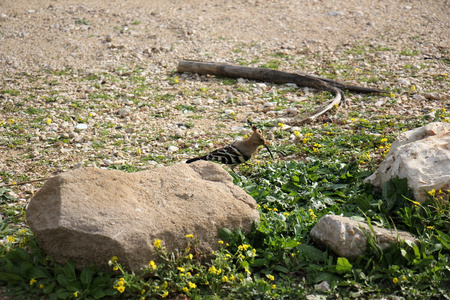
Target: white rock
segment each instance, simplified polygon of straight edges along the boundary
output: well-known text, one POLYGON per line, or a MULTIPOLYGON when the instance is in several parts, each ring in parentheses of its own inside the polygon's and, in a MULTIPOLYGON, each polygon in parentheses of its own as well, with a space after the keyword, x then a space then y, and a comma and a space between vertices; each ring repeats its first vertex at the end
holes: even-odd
POLYGON ((167 150, 168 152, 172 153, 177 151, 180 149, 176 146, 169 146, 167 150))
POLYGON ((386 182, 393 177, 407 178, 408 184, 414 193, 415 200, 423 203, 427 197, 427 192, 433 189, 438 190, 450 190, 450 123, 436 122, 419 128, 400 134, 391 146, 390 151, 375 173, 365 179, 365 182, 369 182, 378 187, 383 188, 386 182))
POLYGON ((80 123, 75 126, 75 130, 84 130, 88 128, 87 124, 81 123, 80 123))
POLYGON ((398 83, 399 85, 408 86, 411 84, 409 80, 402 78, 398 80, 398 83))
MULTIPOLYGON (((371 232, 371 230, 367 224, 363 222, 358 222, 346 217, 331 215, 324 215, 313 228, 310 233, 312 238, 317 242, 327 246, 334 251, 337 255, 348 258, 356 258, 364 253, 367 246, 367 238, 366 234, 371 232)), ((391 230, 375 226, 372 226, 375 234, 378 246, 383 250, 387 249, 391 243, 395 243, 399 240, 407 240, 416 243, 417 241, 412 235, 407 232, 391 229, 391 230)))

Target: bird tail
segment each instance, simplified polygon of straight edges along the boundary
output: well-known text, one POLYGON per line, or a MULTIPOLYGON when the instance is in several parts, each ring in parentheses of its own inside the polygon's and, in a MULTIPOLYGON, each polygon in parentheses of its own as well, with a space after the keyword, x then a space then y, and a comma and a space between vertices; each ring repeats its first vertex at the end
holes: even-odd
POLYGON ((187 164, 200 160, 204 160, 204 157, 195 157, 197 158, 193 158, 186 161, 186 163, 189 163, 187 164))

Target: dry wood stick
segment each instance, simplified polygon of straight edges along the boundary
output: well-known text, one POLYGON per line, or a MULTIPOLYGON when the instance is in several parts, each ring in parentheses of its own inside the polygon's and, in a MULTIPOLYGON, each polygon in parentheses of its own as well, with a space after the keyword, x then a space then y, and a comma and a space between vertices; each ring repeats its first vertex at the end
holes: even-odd
POLYGON ((344 97, 343 89, 364 93, 386 93, 386 91, 377 89, 348 85, 329 79, 316 76, 304 73, 297 74, 262 68, 257 68, 238 66, 220 63, 204 62, 189 60, 181 60, 178 65, 178 73, 189 72, 203 74, 217 75, 227 77, 244 78, 261 81, 279 83, 294 83, 298 86, 303 87, 310 87, 319 90, 329 91, 336 97, 329 101, 322 107, 313 112, 311 116, 299 121, 293 121, 290 125, 298 125, 314 119, 332 108, 333 106, 338 105, 343 101, 344 97))

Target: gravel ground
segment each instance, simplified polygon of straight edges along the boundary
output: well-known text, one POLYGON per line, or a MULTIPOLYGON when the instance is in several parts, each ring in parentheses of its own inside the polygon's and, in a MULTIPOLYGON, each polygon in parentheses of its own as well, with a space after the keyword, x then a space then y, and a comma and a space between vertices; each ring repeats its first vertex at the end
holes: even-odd
MULTIPOLYGON (((55 173, 81 166, 102 166, 115 165, 132 170, 181 161, 195 154, 226 144, 249 131, 244 127, 246 119, 276 124, 288 116, 300 114, 321 102, 314 91, 243 80, 234 81, 222 78, 175 73, 177 63, 183 58, 254 66, 277 66, 279 70, 291 72, 301 71, 392 91, 391 95, 364 96, 350 93, 341 114, 358 111, 369 118, 375 115, 404 115, 413 118, 450 105, 448 84, 450 36, 450 2, 443 0, 362 0, 339 1, 335 0, 221 1, 211 0, 177 1, 93 1, 30 0, 0 1, 0 102, 0 178, 5 183, 48 177, 55 173)), ((26 184, 14 189, 24 202, 35 192, 40 184, 26 184)))

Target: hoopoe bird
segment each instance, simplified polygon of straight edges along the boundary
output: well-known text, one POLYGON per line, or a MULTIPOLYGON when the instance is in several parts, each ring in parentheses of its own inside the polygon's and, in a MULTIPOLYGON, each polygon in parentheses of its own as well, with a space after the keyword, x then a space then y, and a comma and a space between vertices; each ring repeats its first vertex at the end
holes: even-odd
POLYGON ((227 146, 215 150, 206 155, 190 159, 185 162, 190 163, 200 160, 220 162, 224 164, 236 165, 248 161, 256 151, 259 146, 264 146, 268 150, 273 160, 273 156, 268 146, 269 144, 265 139, 260 129, 255 126, 249 121, 248 122, 251 126, 253 133, 249 138, 245 140, 237 141, 227 146))

